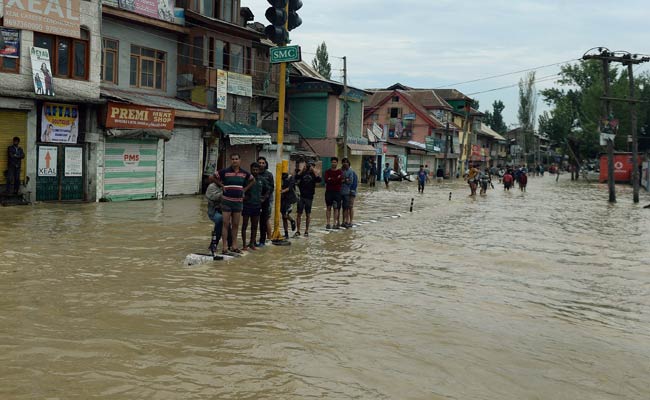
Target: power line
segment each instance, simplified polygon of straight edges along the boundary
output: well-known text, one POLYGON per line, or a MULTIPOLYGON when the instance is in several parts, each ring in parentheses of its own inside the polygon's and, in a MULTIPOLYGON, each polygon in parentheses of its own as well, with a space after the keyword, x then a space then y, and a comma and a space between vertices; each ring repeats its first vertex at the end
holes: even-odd
MULTIPOLYGON (((516 83, 491 89, 467 94, 467 96, 469 96, 486 93, 505 89, 516 87, 520 84, 516 83)), ((555 75, 550 75, 536 79, 533 83, 539 83, 556 79, 556 78, 562 76, 559 74, 553 74, 555 75)))

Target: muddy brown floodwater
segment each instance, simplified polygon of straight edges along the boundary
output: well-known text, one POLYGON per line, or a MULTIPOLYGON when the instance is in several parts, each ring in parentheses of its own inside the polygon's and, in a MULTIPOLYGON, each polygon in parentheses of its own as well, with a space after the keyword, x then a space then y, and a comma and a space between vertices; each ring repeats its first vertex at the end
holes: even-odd
MULTIPOLYGON (((233 261, 185 267, 182 261, 188 253, 207 250, 210 228, 202 197, 140 202, 88 204, 44 204, 0 209, 0 399, 572 399, 650 399, 650 211, 631 204, 631 189, 619 186, 619 204, 607 205, 604 185, 577 183, 548 177, 530 179, 527 193, 491 190, 485 198, 469 199, 463 183, 427 186, 425 195, 418 196, 415 184, 393 184, 391 190, 364 190, 357 201, 357 221, 368 222, 357 229, 323 234, 322 192, 317 193, 314 231, 309 239, 294 240, 291 247, 269 247, 233 261), (415 213, 408 213, 409 198, 415 197, 415 213), (401 212, 402 218, 382 218, 401 212)), ((650 196, 642 191, 642 205, 650 203, 650 196)))

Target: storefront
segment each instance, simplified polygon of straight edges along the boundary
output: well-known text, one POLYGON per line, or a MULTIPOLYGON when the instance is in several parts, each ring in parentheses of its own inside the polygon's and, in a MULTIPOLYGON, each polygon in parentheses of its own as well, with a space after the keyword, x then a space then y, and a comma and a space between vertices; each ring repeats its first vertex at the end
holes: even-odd
POLYGON ((84 138, 86 119, 89 108, 85 105, 44 102, 39 105, 39 117, 37 126, 36 167, 36 201, 87 201, 87 191, 85 180, 87 168, 86 161, 87 147, 84 138))
MULTIPOLYGON (((223 168, 230 164, 229 158, 231 154, 239 154, 241 162, 241 167, 246 170, 250 170, 250 165, 257 160, 259 153, 258 148, 272 145, 272 140, 271 135, 264 130, 255 126, 221 121, 215 122, 215 128, 223 144, 222 149, 223 156, 219 167, 223 168)), ((271 168, 277 160, 273 159, 271 160, 267 159, 271 168)))
POLYGON ((203 150, 202 130, 199 128, 191 127, 175 126, 170 140, 164 144, 164 196, 173 195, 186 195, 199 193, 201 189, 201 185, 203 150))
MULTIPOLYGON (((27 157, 27 111, 8 109, 0 109, 0 172, 0 193, 5 191, 6 187, 7 177, 8 155, 7 148, 13 144, 13 138, 16 137, 20 138, 20 145, 23 149, 27 157)), ((24 184, 27 174, 26 167, 27 159, 23 160, 20 179, 24 184)))

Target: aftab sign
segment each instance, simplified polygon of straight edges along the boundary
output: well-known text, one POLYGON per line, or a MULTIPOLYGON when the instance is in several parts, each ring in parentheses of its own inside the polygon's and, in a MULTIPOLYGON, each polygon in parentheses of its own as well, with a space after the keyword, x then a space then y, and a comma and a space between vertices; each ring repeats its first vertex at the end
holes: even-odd
POLYGON ((47 177, 53 177, 57 176, 57 168, 58 148, 54 146, 40 146, 38 152, 38 176, 47 177))
POLYGON ((301 51, 300 46, 296 45, 295 46, 275 47, 270 49, 270 53, 271 63, 275 64, 285 62, 296 62, 301 61, 301 51))

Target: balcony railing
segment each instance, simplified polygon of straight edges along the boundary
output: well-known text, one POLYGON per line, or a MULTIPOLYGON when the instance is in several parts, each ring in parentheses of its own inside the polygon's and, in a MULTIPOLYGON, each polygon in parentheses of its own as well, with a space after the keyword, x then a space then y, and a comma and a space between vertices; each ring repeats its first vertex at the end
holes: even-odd
MULTIPOLYGON (((210 88, 217 88, 217 69, 199 65, 187 64, 178 64, 178 73, 179 77, 178 82, 179 86, 183 87, 194 86, 204 86, 210 88)), ((252 83, 253 95, 262 96, 277 97, 279 89, 278 83, 271 80, 268 74, 260 74, 252 77, 252 83)))

